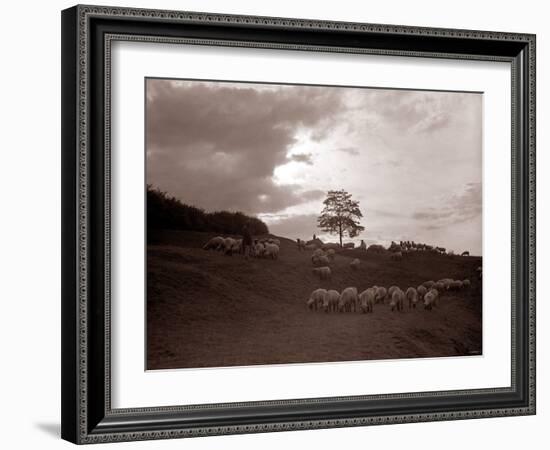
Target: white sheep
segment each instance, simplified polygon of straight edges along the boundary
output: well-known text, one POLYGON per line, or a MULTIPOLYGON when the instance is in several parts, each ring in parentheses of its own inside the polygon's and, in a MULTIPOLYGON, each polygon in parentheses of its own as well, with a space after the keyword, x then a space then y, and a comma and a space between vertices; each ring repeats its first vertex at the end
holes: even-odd
POLYGON ((457 291, 461 289, 462 287, 462 281, 458 280, 452 280, 448 288, 450 290, 457 291))
POLYGON ((266 244, 265 245, 265 249, 264 253, 265 257, 274 259, 278 259, 279 253, 279 246, 275 244, 272 244, 268 243, 266 244))
POLYGON ((242 239, 236 239, 238 240, 234 240, 233 246, 231 248, 231 252, 234 253, 242 253, 242 239))
POLYGON ((376 292, 376 289, 372 288, 369 288, 359 294, 358 299, 360 311, 363 313, 372 313, 374 308, 376 292))
POLYGON ((437 280, 439 281, 435 284, 439 283, 442 285, 444 290, 449 290, 454 280, 453 280, 449 278, 443 278, 445 279, 437 280))
POLYGON ((439 299, 439 292, 435 289, 430 289, 426 294, 424 297, 424 308, 430 311, 433 307, 438 305, 439 299))
POLYGON ((437 283, 434 283, 433 288, 436 289, 441 292, 444 290, 445 290, 445 284, 439 281, 435 282, 437 283))
POLYGON ((217 250, 222 246, 224 246, 224 238, 219 236, 212 238, 203 246, 203 250, 208 250, 212 249, 217 250))
POLYGON ((382 302, 383 303, 387 295, 387 291, 385 287, 375 287, 376 289, 375 298, 375 302, 378 303, 382 302))
POLYGON ((280 247, 281 243, 279 239, 272 239, 272 243, 280 247))
POLYGON ((408 301, 409 306, 409 310, 411 308, 416 308, 416 305, 418 301, 418 293, 417 291, 414 287, 410 287, 406 290, 405 295, 408 301))
POLYGON ((265 248, 264 244, 260 243, 257 243, 254 247, 254 255, 257 257, 262 257, 264 253, 265 249, 265 248))
POLYGON ((333 248, 327 250, 326 255, 331 261, 333 261, 335 256, 336 252, 333 248))
POLYGON ((403 309, 404 304, 405 296, 404 292, 399 288, 395 289, 397 290, 394 290, 391 296, 390 305, 391 311, 397 310, 398 311, 402 311, 403 309))
POLYGON ((417 288, 417 292, 420 299, 423 299, 425 295, 428 291, 428 289, 423 285, 419 285, 417 288))
POLYGON ((351 269, 356 270, 358 270, 360 265, 360 261, 357 257, 350 262, 350 265, 351 269))
POLYGON ((326 256, 326 252, 321 249, 317 248, 318 249, 315 249, 312 255, 312 258, 317 257, 326 256))
POLYGON ((387 294, 389 295, 390 300, 393 294, 396 290, 399 290, 399 287, 394 285, 392 285, 388 290, 387 294))
POLYGON ((230 255, 231 257, 233 249, 233 248, 236 244, 236 240, 230 237, 228 237, 224 239, 224 246, 223 244, 224 253, 230 255))
POLYGON ((324 300, 327 295, 327 290, 323 289, 316 289, 316 290, 312 292, 309 298, 306 303, 309 309, 312 310, 319 310, 317 309, 323 306, 324 300))
POLYGON ((357 288, 353 287, 348 287, 343 290, 341 294, 339 299, 338 308, 340 312, 349 311, 356 311, 357 307, 357 288))
POLYGON ((318 276, 322 280, 330 280, 331 278, 331 271, 330 267, 326 266, 322 267, 313 268, 312 270, 314 274, 318 276))
POLYGON ((329 310, 334 312, 338 311, 338 305, 340 297, 340 293, 338 291, 334 290, 328 290, 327 294, 329 301, 329 310))
POLYGON ((471 283, 469 279, 465 279, 461 282, 463 283, 463 287, 465 288, 469 288, 471 285, 471 283))
POLYGON ((330 300, 327 292, 322 301, 322 310, 326 313, 330 312, 330 300))
POLYGON ((312 256, 312 262, 314 266, 328 266, 330 262, 327 256, 312 256))
POLYGON ((328 265, 328 263, 324 264, 324 260, 319 258, 322 258, 326 257, 326 253, 321 249, 317 249, 312 253, 311 260, 314 266, 328 265))
POLYGON ((427 281, 421 284, 424 286, 428 289, 430 289, 434 286, 435 282, 431 280, 429 281, 427 281))

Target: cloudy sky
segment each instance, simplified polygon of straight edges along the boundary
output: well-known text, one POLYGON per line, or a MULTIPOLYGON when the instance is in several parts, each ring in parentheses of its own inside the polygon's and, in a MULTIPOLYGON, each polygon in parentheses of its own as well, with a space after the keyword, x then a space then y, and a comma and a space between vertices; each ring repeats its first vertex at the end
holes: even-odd
POLYGON ((366 230, 358 237, 369 243, 387 243, 392 240, 410 240, 443 246, 458 252, 467 250, 481 255, 482 173, 482 94, 362 88, 350 88, 148 79, 146 83, 146 128, 147 182, 188 203, 209 211, 222 210, 240 211, 259 217, 267 223, 272 233, 286 237, 310 239, 313 233, 321 235, 315 224, 328 189, 346 189, 359 201, 366 230))

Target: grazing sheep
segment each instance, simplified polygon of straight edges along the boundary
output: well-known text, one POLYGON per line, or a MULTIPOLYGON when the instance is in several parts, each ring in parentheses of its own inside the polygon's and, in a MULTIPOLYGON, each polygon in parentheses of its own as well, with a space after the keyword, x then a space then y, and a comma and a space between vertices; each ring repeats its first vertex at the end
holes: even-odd
POLYGON ((438 281, 439 283, 443 284, 445 290, 449 290, 454 280, 453 280, 449 278, 445 278, 438 281))
POLYGON ((439 292, 435 289, 430 289, 426 295, 424 297, 424 308, 430 311, 433 307, 438 305, 439 299, 439 292))
POLYGON ((330 267, 326 266, 322 267, 313 268, 312 270, 314 274, 318 276, 322 280, 330 280, 331 278, 331 271, 330 267))
POLYGON ((404 293, 401 289, 397 288, 398 289, 394 290, 391 296, 390 305, 391 311, 397 310, 398 311, 402 311, 403 309, 404 302, 405 298, 405 294, 404 293))
POLYGON ((328 266, 330 262, 327 256, 321 256, 315 257, 317 256, 312 256, 312 261, 313 265, 318 267, 323 266, 328 266))
POLYGON ((390 257, 391 261, 392 260, 400 261, 401 260, 403 255, 401 251, 396 251, 398 252, 393 252, 390 257))
POLYGON ((457 291, 461 289, 462 287, 462 281, 458 280, 453 280, 449 285, 449 290, 457 291))
POLYGON ((388 289, 387 293, 390 299, 392 299, 391 298, 393 294, 396 290, 399 290, 399 287, 394 285, 393 285, 388 289))
POLYGON ((378 303, 382 302, 383 303, 387 295, 387 291, 385 287, 375 287, 376 291, 375 296, 375 302, 378 303))
POLYGON ((336 243, 326 243, 322 245, 322 249, 326 251, 327 250, 331 249, 334 250, 338 250, 340 249, 340 245, 336 243))
POLYGON ((358 270, 360 265, 360 260, 356 258, 350 262, 350 266, 352 270, 358 270))
POLYGON ((428 290, 424 285, 421 285, 417 287, 417 292, 420 299, 423 299, 428 290))
POLYGON ((406 290, 405 295, 408 301, 409 306, 409 310, 412 306, 412 308, 416 308, 416 305, 418 301, 418 293, 414 287, 410 287, 406 290))
POLYGON ((340 312, 348 311, 348 312, 357 310, 357 288, 353 287, 348 287, 343 290, 341 294, 339 299, 338 308, 340 312))
POLYGON ((359 294, 358 299, 360 311, 363 313, 372 313, 375 302, 376 289, 372 288, 369 288, 359 294))
POLYGON ((254 247, 254 255, 257 257, 262 257, 265 251, 265 247, 264 244, 260 243, 257 243, 254 247))
POLYGON ((340 293, 338 291, 334 290, 329 290, 328 289, 327 296, 329 300, 329 310, 332 311, 337 312, 338 310, 338 305, 340 297, 340 293))
POLYGON ((328 249, 326 253, 326 256, 332 261, 333 261, 336 253, 334 249, 328 249))
POLYGON ((264 254, 266 258, 278 259, 279 251, 279 246, 275 244, 272 244, 269 243, 265 244, 265 249, 264 254))
POLYGON ((323 306, 324 300, 328 293, 325 289, 315 289, 317 290, 313 291, 306 303, 307 303, 308 309, 317 311, 318 309, 319 308, 323 306))
POLYGON ((208 250, 212 249, 217 250, 222 246, 224 246, 224 238, 219 236, 212 238, 203 246, 203 250, 208 250))
POLYGON ((278 246, 279 248, 281 244, 281 243, 279 239, 271 239, 271 243, 272 243, 278 246))
POLYGON ((236 240, 232 238, 228 237, 224 239, 224 243, 223 248, 225 254, 231 256, 232 256, 233 249, 236 244, 236 240))
POLYGON ((311 258, 316 257, 326 256, 326 254, 324 250, 320 249, 316 249, 313 253, 311 258))
POLYGON ((439 281, 438 281, 433 285, 433 289, 434 288, 441 292, 445 290, 445 284, 439 281))
POLYGON ((461 282, 463 283, 463 287, 465 288, 469 288, 471 285, 471 283, 469 279, 465 279, 461 282))
POLYGON ((326 313, 330 312, 330 300, 327 292, 322 301, 322 310, 326 313))
POLYGON ((242 245, 242 239, 236 239, 238 240, 234 240, 234 242, 231 248, 231 252, 234 253, 242 253, 243 246, 242 245))
POLYGON ((353 249, 355 247, 355 243, 351 242, 347 242, 349 243, 344 243, 342 247, 345 249, 353 249))
POLYGON ((434 288, 433 287, 435 283, 434 281, 430 280, 431 281, 427 281, 421 284, 424 286, 428 289, 434 288))

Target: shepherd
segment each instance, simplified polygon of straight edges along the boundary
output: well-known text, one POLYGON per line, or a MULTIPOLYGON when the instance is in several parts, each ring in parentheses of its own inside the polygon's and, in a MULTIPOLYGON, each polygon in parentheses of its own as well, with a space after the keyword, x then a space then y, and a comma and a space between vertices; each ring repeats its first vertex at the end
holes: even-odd
POLYGON ((249 228, 248 224, 245 224, 242 231, 242 239, 243 251, 246 259, 249 259, 250 254, 253 240, 249 228))

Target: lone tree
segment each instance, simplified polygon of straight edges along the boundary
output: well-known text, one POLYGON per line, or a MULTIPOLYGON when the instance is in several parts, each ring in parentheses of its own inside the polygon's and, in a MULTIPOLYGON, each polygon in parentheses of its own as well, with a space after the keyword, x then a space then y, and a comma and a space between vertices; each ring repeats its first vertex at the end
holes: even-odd
POLYGON ((352 199, 352 195, 342 189, 329 191, 326 198, 323 203, 324 207, 320 215, 317 220, 319 226, 324 232, 335 233, 339 234, 340 246, 342 246, 342 239, 346 234, 351 238, 358 236, 365 228, 359 224, 359 219, 363 217, 359 207, 359 202, 352 199))

